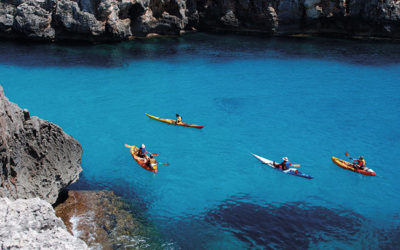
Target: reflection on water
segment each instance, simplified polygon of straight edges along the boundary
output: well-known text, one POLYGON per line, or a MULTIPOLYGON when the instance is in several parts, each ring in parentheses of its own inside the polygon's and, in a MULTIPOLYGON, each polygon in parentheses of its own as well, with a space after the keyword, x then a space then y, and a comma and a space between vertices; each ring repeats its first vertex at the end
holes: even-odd
POLYGON ((372 41, 360 41, 317 38, 275 38, 201 34, 192 34, 177 38, 158 38, 146 40, 138 40, 120 43, 91 45, 87 44, 41 44, 37 43, 29 44, 0 41, 0 63, 31 67, 53 66, 66 67, 86 66, 95 67, 124 67, 131 59, 178 60, 189 60, 194 57, 207 57, 211 63, 219 63, 231 60, 254 59, 267 57, 281 59, 313 58, 329 60, 335 60, 347 63, 376 66, 400 63, 400 47, 397 43, 372 41))

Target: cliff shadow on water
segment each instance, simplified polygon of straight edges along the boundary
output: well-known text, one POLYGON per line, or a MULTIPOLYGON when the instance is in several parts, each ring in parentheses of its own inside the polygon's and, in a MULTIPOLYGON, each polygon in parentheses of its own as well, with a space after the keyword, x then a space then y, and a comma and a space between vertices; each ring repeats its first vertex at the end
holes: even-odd
POLYGON ((177 37, 165 37, 130 41, 119 43, 98 44, 72 43, 42 44, 38 43, 28 44, 20 42, 0 41, 0 64, 27 67, 44 67, 48 66, 63 67, 98 67, 102 68, 123 67, 135 60, 167 60, 171 62, 198 59, 203 59, 213 63, 221 63, 238 59, 261 59, 270 58, 287 60, 304 59, 319 59, 339 61, 345 63, 374 66, 395 64, 400 63, 400 44, 394 42, 382 41, 349 40, 320 38, 299 37, 285 38, 274 38, 251 36, 206 34, 207 33, 198 33, 177 37))

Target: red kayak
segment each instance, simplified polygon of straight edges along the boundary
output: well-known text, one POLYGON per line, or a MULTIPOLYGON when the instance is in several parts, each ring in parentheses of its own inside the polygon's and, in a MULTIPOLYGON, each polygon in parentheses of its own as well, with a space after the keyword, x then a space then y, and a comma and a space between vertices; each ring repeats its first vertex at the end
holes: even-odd
POLYGON ((130 148, 130 152, 135 161, 143 168, 154 173, 156 173, 158 172, 157 163, 154 168, 152 168, 146 164, 146 163, 148 159, 139 157, 137 154, 138 150, 140 149, 133 145, 132 146, 128 145, 125 145, 125 146, 130 148))
POLYGON ((337 165, 342 168, 355 172, 357 172, 364 175, 372 176, 376 176, 376 173, 371 169, 365 168, 367 169, 362 170, 354 167, 351 163, 348 162, 335 157, 332 157, 332 161, 337 165))

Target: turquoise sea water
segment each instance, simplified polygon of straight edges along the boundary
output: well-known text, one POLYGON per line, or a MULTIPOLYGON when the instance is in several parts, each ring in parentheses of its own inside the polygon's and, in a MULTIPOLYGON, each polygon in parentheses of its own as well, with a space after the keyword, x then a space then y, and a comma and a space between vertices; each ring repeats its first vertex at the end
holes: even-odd
POLYGON ((400 44, 318 39, 279 39, 196 34, 185 37, 100 45, 26 45, 7 42, 0 42, 0 70, 1 82, 9 99, 36 115, 59 125, 81 143, 84 150, 82 165, 84 170, 80 181, 73 187, 79 189, 110 189, 138 206, 149 222, 155 225, 165 248, 174 249, 306 248, 371 249, 395 249, 400 247, 400 172, 397 166, 400 159, 400 44), (124 143, 139 145, 144 143, 149 151, 159 153, 159 162, 169 162, 169 166, 160 165, 157 175, 143 170, 133 160, 124 143), (302 164, 300 170, 313 176, 312 180, 286 175, 264 166, 251 156, 251 152, 276 161, 287 155, 292 163, 302 164), (335 156, 344 159, 346 150, 354 157, 364 155, 368 166, 377 172, 377 177, 365 176, 341 169, 331 162, 330 157, 335 156), (148 119, 144 112, 171 119, 178 112, 186 122, 204 125, 202 130, 172 126, 148 119))

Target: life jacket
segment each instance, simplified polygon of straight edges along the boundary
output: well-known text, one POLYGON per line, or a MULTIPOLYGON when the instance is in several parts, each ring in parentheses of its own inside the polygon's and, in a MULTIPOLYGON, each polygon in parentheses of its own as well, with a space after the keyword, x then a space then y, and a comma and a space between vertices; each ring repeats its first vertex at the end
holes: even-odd
POLYGON ((283 165, 282 169, 285 170, 289 169, 292 164, 288 161, 284 162, 282 164, 282 167, 283 165))
POLYGON ((361 167, 365 167, 365 160, 363 159, 358 159, 357 162, 358 166, 361 167))
POLYGON ((144 148, 139 148, 138 152, 137 150, 137 155, 140 157, 144 157, 145 155, 146 149, 144 148))
POLYGON ((157 169, 157 163, 156 159, 152 158, 150 158, 148 162, 148 166, 153 169, 157 169))
POLYGON ((182 117, 178 116, 176 120, 177 120, 177 123, 181 123, 182 121, 182 117))

